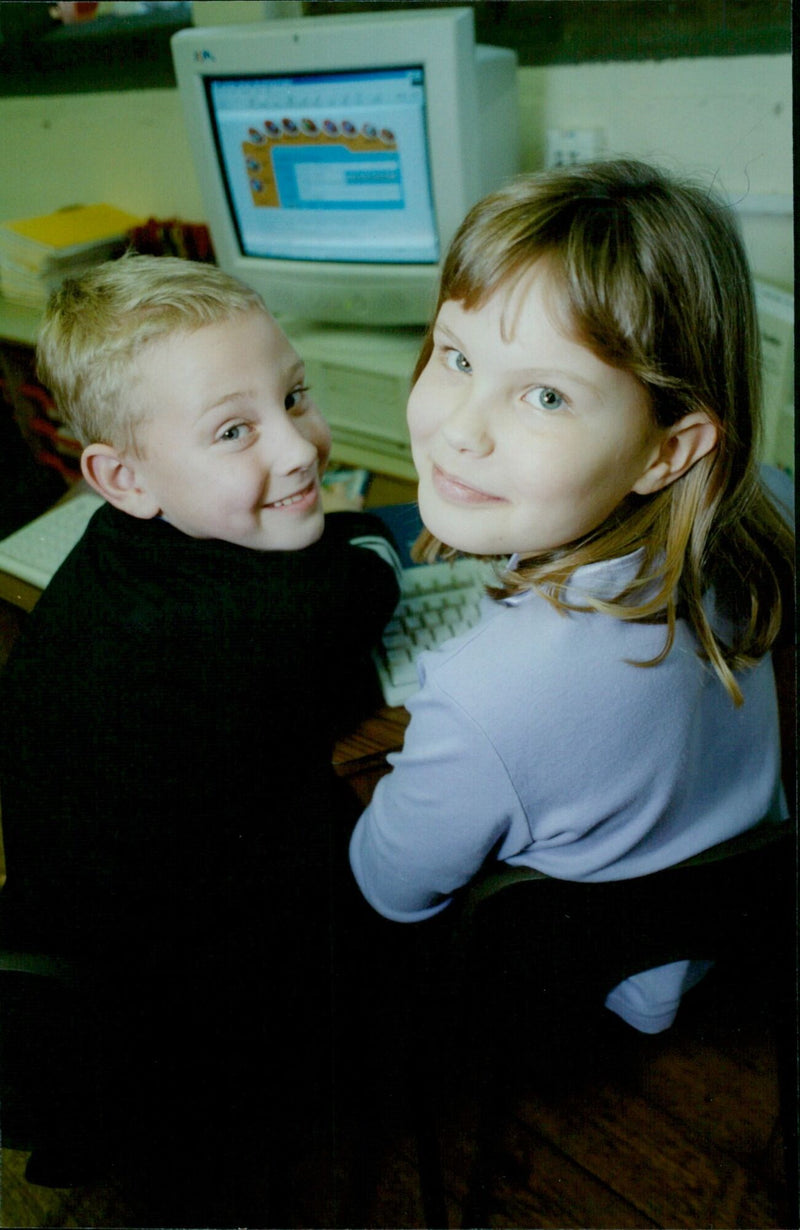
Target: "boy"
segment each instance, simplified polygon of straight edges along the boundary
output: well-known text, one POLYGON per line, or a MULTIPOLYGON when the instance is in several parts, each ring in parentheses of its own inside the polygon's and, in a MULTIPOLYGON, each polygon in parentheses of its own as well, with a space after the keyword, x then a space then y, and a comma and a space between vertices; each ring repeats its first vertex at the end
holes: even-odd
MULTIPOLYGON (((345 512, 324 520, 319 488, 331 437, 304 384, 303 365, 257 294, 215 268, 175 259, 132 256, 99 267, 53 294, 40 335, 37 370, 83 448, 82 474, 106 501, 37 604, 0 683, 0 782, 9 875, 0 904, 3 948, 43 954, 67 963, 79 1066, 100 1075, 100 1134, 155 1139, 186 1157, 187 1188, 202 1174, 203 1201, 210 1199, 202 1158, 213 1155, 221 1186, 240 1187, 251 1169, 265 1170, 273 1141, 258 1122, 307 1116, 308 1108, 286 1074, 304 1073, 304 1088, 325 1089, 332 1017, 330 954, 337 891, 338 853, 352 815, 329 762, 338 722, 353 720, 370 695, 369 653, 399 596, 391 550, 374 519, 345 512)), ((77 1153, 95 1149, 99 1130, 85 1106, 62 1108, 62 1123, 51 1107, 45 1145, 29 1166, 30 1178, 63 1183, 64 1138, 77 1153)), ((169 1185, 180 1187, 180 1164, 171 1157, 169 1185)))

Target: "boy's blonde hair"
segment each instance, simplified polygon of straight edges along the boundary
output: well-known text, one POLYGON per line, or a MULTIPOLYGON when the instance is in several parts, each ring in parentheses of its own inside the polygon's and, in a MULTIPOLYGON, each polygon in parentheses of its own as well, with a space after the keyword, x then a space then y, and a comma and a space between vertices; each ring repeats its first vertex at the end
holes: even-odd
POLYGON ((215 266, 176 258, 131 254, 95 267, 81 277, 67 279, 49 298, 37 343, 37 376, 50 391, 63 421, 81 444, 104 443, 124 451, 137 451, 137 429, 144 419, 144 410, 138 407, 131 379, 131 363, 147 345, 176 333, 187 333, 253 310, 268 311, 257 293, 215 266))
MULTIPOLYGON (((536 586, 558 607, 567 608, 563 590, 576 567, 645 548, 636 583, 614 602, 594 602, 593 607, 627 620, 664 620, 668 628, 661 662, 671 648, 678 612, 693 625, 703 650, 737 703, 742 697, 731 671, 753 664, 770 647, 782 624, 782 593, 791 593, 792 535, 760 487, 758 468, 761 387, 759 338, 750 271, 731 209, 708 190, 632 160, 615 160, 566 168, 520 178, 476 204, 457 232, 444 264, 436 313, 445 301, 456 300, 468 310, 478 308, 497 291, 515 288, 539 260, 566 291, 568 333, 608 364, 632 374, 647 391, 656 423, 666 428, 693 411, 704 411, 718 429, 718 445, 678 480, 652 496, 631 495, 609 520, 580 541, 522 562, 505 580, 505 594, 536 586), (701 600, 712 585, 734 627, 725 644, 711 626, 701 600)), ((432 558, 447 548, 425 532, 416 546, 417 557, 432 558)), ((413 379, 417 379, 432 353, 432 326, 425 340, 413 379)))

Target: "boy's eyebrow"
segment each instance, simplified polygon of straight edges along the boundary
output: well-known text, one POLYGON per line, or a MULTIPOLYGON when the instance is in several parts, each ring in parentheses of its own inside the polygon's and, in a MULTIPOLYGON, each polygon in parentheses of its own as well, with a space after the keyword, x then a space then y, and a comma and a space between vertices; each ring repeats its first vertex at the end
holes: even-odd
MULTIPOLYGON (((200 415, 201 420, 207 416, 228 406, 243 401, 254 398, 256 394, 255 389, 245 388, 231 391, 214 400, 204 407, 200 415)), ((297 360, 286 372, 282 382, 290 386, 305 377, 305 366, 302 360, 297 360)))
POLYGON ((253 395, 253 390, 243 389, 231 392, 211 402, 203 408, 201 415, 203 417, 225 407, 229 404, 246 400, 253 395))

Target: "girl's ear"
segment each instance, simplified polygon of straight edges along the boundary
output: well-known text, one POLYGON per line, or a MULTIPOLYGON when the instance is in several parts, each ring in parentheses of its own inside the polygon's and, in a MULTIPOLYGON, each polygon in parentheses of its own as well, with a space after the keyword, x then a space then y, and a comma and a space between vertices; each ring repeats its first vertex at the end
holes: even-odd
POLYGON ((107 501, 124 512, 142 519, 149 519, 160 513, 160 506, 137 477, 135 466, 127 457, 108 445, 100 443, 93 443, 85 448, 81 457, 81 470, 88 484, 107 501))
POLYGON ((631 489, 638 494, 652 494, 666 487, 687 472, 695 462, 716 448, 718 433, 717 427, 706 411, 698 411, 687 415, 665 431, 656 455, 631 489))

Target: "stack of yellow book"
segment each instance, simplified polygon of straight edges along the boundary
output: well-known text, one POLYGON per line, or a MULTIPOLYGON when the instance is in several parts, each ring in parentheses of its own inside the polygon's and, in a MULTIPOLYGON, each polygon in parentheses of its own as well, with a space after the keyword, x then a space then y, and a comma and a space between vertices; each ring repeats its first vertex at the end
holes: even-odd
POLYGON ((48 214, 0 223, 0 289, 5 298, 35 306, 43 305, 51 292, 65 277, 75 275, 115 254, 121 248, 129 231, 142 222, 141 218, 113 206, 101 204, 67 207, 48 214))

